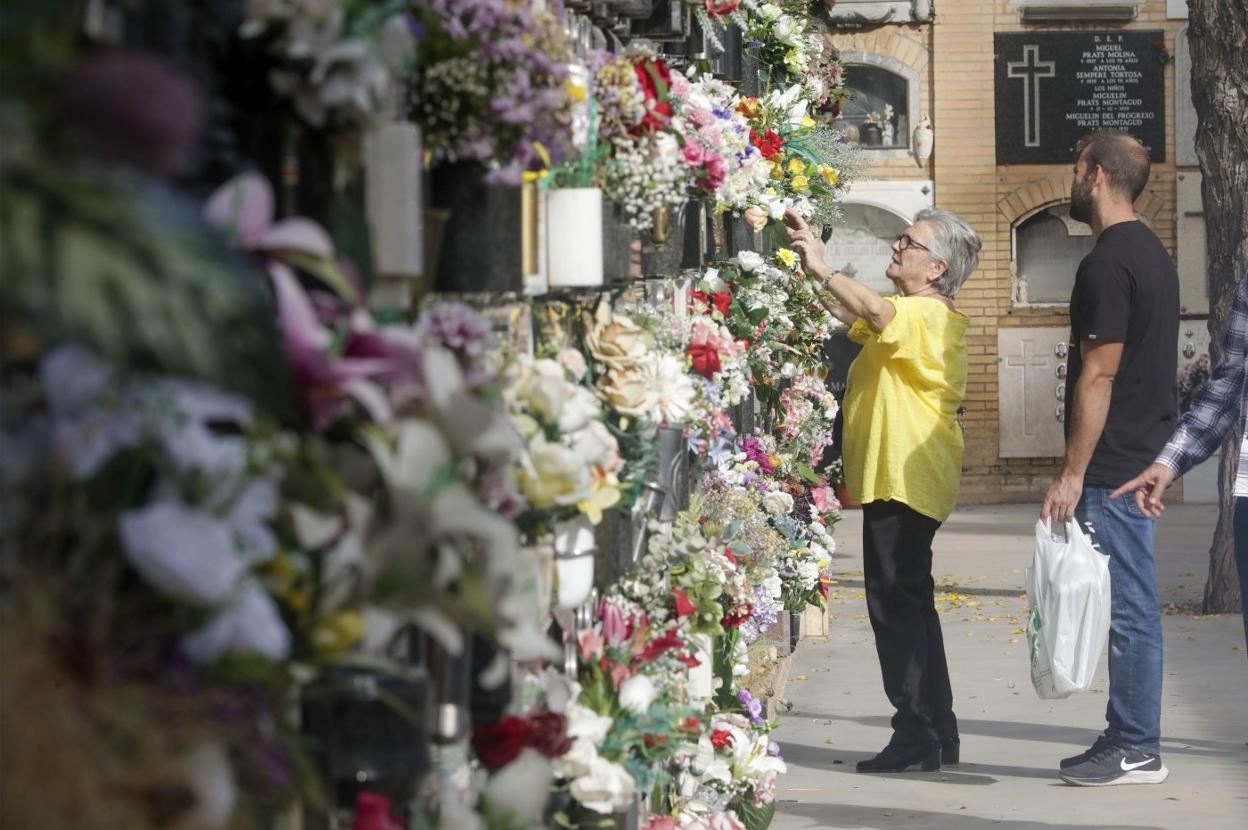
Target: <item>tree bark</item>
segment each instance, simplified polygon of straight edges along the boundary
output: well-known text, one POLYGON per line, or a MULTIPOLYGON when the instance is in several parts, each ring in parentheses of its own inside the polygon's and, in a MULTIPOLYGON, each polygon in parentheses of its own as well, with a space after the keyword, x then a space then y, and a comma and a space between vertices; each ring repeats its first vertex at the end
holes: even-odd
MULTIPOLYGON (((1191 90, 1198 119, 1196 149, 1202 174, 1202 194, 1207 241, 1207 275, 1210 303, 1211 359, 1219 360, 1237 282, 1248 266, 1248 59, 1248 5, 1241 0, 1190 0, 1188 34, 1192 55, 1191 90)), ((1204 613, 1226 613, 1238 611, 1241 605, 1233 555, 1233 484, 1243 420, 1239 419, 1223 447, 1219 474, 1220 514, 1210 552, 1210 563, 1203 604, 1204 613)))

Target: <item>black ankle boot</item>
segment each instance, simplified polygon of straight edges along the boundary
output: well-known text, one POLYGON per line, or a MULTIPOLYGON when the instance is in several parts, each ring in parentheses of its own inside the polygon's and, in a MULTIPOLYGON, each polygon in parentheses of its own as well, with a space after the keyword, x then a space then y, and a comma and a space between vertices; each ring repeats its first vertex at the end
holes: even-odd
POLYGON ((960 764, 960 739, 956 737, 952 738, 944 738, 940 740, 941 754, 941 758, 942 764, 960 764))
POLYGON ((935 771, 941 769, 941 748, 939 744, 899 746, 891 744, 873 758, 858 762, 856 767, 859 772, 905 772, 917 765, 923 771, 935 771))

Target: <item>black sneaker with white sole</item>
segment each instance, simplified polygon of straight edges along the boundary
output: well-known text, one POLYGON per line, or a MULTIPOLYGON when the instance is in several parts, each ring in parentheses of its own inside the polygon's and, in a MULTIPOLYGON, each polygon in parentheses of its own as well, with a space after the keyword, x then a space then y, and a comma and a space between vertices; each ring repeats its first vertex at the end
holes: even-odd
POLYGON ((1083 763, 1106 748, 1114 745, 1108 739, 1103 736, 1098 736, 1091 747, 1087 750, 1077 755, 1061 759, 1059 764, 1061 769, 1065 769, 1083 763))
POLYGON ((1107 744, 1084 760, 1061 769, 1060 776, 1063 781, 1076 786, 1105 786, 1135 784, 1158 784, 1166 780, 1169 771, 1163 764, 1159 755, 1142 753, 1107 744))

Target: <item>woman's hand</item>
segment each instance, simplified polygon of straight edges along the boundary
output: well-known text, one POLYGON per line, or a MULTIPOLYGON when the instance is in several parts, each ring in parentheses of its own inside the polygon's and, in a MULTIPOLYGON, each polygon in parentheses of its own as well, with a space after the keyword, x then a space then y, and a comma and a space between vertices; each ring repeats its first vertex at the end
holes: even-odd
POLYGON ((824 261, 824 247, 821 241, 810 226, 792 207, 785 211, 784 220, 792 249, 800 256, 803 270, 821 284, 831 271, 824 261))

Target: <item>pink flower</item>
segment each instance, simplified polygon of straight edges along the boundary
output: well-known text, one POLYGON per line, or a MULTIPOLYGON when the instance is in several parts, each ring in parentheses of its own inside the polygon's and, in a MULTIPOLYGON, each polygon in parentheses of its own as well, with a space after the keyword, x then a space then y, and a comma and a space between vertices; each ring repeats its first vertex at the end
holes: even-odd
POLYGON ((704 151, 701 145, 695 141, 688 141, 683 148, 683 155, 686 166, 695 167, 701 166, 704 160, 704 151))
POLYGON ((841 509, 841 505, 835 494, 834 490, 829 487, 822 486, 811 488, 811 495, 817 510, 821 513, 825 513, 833 511, 837 511, 841 509))
POLYGON ((602 657, 604 653, 605 640, 602 635, 591 629, 578 631, 577 638, 582 659, 589 663, 602 657))
POLYGON ((747 830, 733 811, 725 811, 727 812, 716 813, 710 816, 707 822, 709 830, 747 830))
POLYGON ((645 826, 644 830, 679 830, 679 825, 676 819, 669 817, 655 817, 645 826))
POLYGON ((705 128, 715 123, 715 117, 713 113, 707 110, 701 109, 694 109, 684 115, 687 121, 700 128, 705 128))
POLYGON ((604 600, 600 607, 599 616, 602 623, 602 628, 606 643, 613 647, 618 647, 627 641, 630 635, 630 628, 622 610, 617 606, 604 600))

